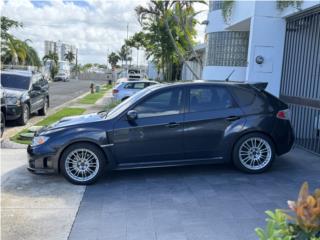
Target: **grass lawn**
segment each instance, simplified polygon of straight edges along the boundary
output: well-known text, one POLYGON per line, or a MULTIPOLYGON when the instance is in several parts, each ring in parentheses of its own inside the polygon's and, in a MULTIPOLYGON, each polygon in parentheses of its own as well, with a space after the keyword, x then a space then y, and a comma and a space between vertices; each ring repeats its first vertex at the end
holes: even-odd
MULTIPOLYGON (((82 108, 64 108, 40 121, 35 124, 37 126, 44 126, 49 125, 59 120, 64 117, 72 116, 76 115, 80 115, 84 113, 86 109, 82 108)), ((19 139, 19 134, 29 132, 27 131, 29 130, 25 129, 21 131, 14 136, 10 138, 10 140, 18 143, 25 144, 29 144, 32 142, 28 140, 23 140, 19 139)))
POLYGON ((100 92, 90 93, 86 95, 86 96, 79 100, 79 103, 84 104, 95 104, 97 100, 98 100, 105 95, 104 94, 113 87, 110 85, 104 85, 100 88, 100 92))

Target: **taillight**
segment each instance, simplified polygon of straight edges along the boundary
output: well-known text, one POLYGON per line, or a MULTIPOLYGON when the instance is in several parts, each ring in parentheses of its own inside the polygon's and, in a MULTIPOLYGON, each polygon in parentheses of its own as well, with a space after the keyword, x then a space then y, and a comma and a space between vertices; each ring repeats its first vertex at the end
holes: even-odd
POLYGON ((112 92, 113 95, 118 93, 120 91, 117 89, 113 89, 112 92))
POLYGON ((278 111, 278 112, 276 116, 277 116, 277 118, 284 120, 290 120, 291 118, 291 113, 289 109, 284 109, 286 110, 282 110, 278 111))

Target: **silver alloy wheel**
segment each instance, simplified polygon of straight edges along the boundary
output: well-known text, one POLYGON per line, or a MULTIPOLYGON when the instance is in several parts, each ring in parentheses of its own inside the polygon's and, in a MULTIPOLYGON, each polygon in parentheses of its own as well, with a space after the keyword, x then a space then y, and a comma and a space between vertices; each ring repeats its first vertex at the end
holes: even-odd
POLYGON ((272 150, 270 145, 267 141, 262 138, 258 137, 253 137, 248 139, 242 143, 239 149, 239 159, 242 165, 248 169, 253 170, 259 170, 263 168, 271 161, 272 157, 272 150))
POLYGON ((99 162, 98 158, 95 153, 88 149, 76 149, 69 153, 66 159, 65 164, 66 174, 67 172, 68 176, 74 180, 81 182, 88 181, 95 177, 97 174, 99 170, 99 162))

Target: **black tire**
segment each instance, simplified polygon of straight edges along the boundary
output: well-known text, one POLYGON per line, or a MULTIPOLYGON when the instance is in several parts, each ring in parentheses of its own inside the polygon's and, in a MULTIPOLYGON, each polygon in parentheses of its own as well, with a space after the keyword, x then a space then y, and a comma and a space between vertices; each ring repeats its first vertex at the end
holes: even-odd
POLYGON ((47 114, 47 109, 49 106, 49 102, 48 98, 45 98, 44 100, 44 104, 43 108, 38 111, 39 115, 44 116, 47 114))
POLYGON ((5 116, 3 112, 1 110, 1 136, 2 138, 5 127, 5 116))
MULTIPOLYGON (((89 143, 76 143, 71 145, 65 149, 61 156, 60 161, 60 168, 61 172, 66 179, 70 182, 77 185, 89 185, 95 183, 104 172, 106 165, 106 161, 105 156, 102 151, 101 149, 94 145, 89 143), (98 163, 98 164, 95 165, 98 167, 97 171, 92 169, 90 170, 96 172, 96 174, 89 179, 82 180, 76 179, 75 173, 72 173, 70 169, 71 168, 67 169, 68 165, 68 155, 72 160, 72 153, 78 151, 82 151, 83 149, 87 151, 89 154, 93 153, 97 159, 98 163)), ((76 160, 76 164, 81 164, 80 161, 76 160)), ((72 165, 72 169, 77 170, 72 165)), ((76 166, 77 169, 82 166, 76 166)), ((71 163, 69 163, 69 167, 71 167, 71 163)))
POLYGON ((30 109, 28 104, 23 104, 21 108, 21 115, 19 119, 18 118, 18 123, 21 125, 26 125, 30 117, 30 109))
POLYGON ((233 153, 233 162, 236 167, 240 170, 249 173, 261 173, 267 171, 272 165, 274 161, 275 157, 275 148, 272 140, 267 136, 263 134, 259 133, 252 133, 243 136, 238 140, 234 146, 233 153), (259 146, 259 140, 262 145, 260 149, 253 146, 259 146), (239 153, 241 149, 241 154, 239 153))

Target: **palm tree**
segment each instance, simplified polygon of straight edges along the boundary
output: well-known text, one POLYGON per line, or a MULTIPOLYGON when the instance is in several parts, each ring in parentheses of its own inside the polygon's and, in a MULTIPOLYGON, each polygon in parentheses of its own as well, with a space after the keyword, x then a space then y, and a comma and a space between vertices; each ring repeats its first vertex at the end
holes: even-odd
POLYGON ((53 79, 56 74, 57 74, 58 70, 58 64, 59 58, 56 52, 51 52, 51 51, 46 55, 44 56, 42 60, 43 60, 43 61, 45 65, 48 61, 52 62, 50 64, 50 70, 51 78, 53 79))
POLYGON ((120 59, 119 55, 118 55, 114 52, 110 52, 112 53, 108 55, 108 61, 112 67, 114 67, 118 64, 117 63, 120 59))
POLYGON ((23 42, 18 39, 14 38, 14 37, 9 35, 8 37, 8 41, 6 43, 6 51, 4 59, 4 61, 9 60, 11 63, 12 64, 16 65, 20 63, 18 62, 24 63, 25 60, 27 56, 27 51, 26 46, 23 42))
POLYGON ((130 55, 130 51, 129 47, 124 44, 124 46, 123 44, 119 52, 118 53, 119 56, 121 60, 122 64, 123 67, 123 62, 126 61, 126 66, 127 64, 128 58, 130 55))
MULTIPOLYGON (((125 43, 128 47, 135 48, 137 49, 137 65, 139 65, 139 49, 143 47, 144 36, 143 32, 136 32, 131 38, 126 40, 125 43)), ((132 58, 131 59, 132 61, 132 58)))
POLYGON ((64 54, 64 58, 70 62, 68 63, 72 63, 75 58, 75 54, 71 51, 68 51, 68 52, 64 54))
MULTIPOLYGON (((175 53, 178 57, 180 62, 184 62, 189 70, 198 78, 199 77, 186 61, 186 55, 193 51, 193 39, 195 35, 194 25, 195 25, 194 17, 196 14, 193 9, 192 4, 196 1, 188 1, 184 0, 178 1, 170 0, 164 1, 156 0, 152 0, 147 7, 139 6, 135 9, 138 16, 138 19, 142 26, 146 27, 150 27, 150 23, 155 22, 160 24, 160 26, 164 28, 170 40, 171 45, 174 47, 175 53), (177 27, 177 23, 184 26, 177 27), (181 27, 183 31, 181 35, 181 27)), ((206 3, 203 1, 197 1, 201 3, 206 3)))

